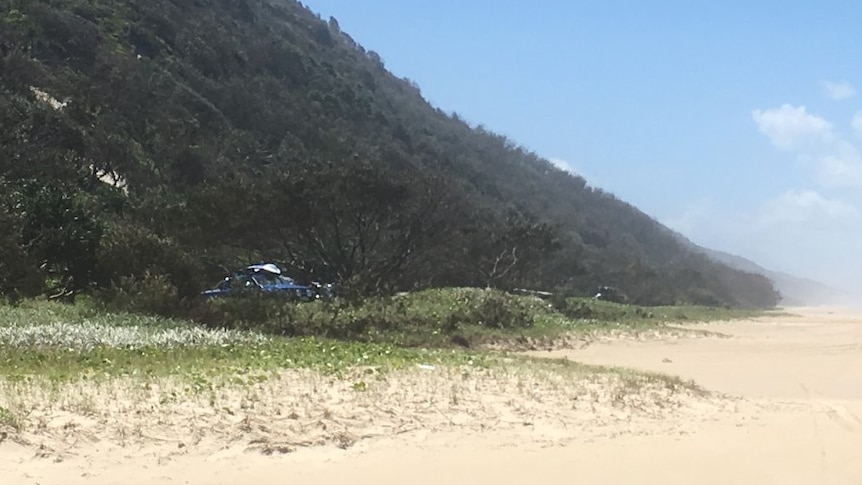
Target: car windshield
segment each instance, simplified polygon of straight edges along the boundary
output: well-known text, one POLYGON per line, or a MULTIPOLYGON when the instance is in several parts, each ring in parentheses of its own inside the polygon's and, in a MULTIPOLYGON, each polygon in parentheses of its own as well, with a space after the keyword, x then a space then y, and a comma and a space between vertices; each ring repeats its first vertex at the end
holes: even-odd
POLYGON ((264 271, 259 271, 261 272, 257 272, 253 275, 253 279, 261 286, 271 286, 275 285, 279 283, 279 276, 273 273, 268 272, 264 271))
POLYGON ((253 280, 252 276, 244 273, 237 273, 232 279, 231 287, 240 288, 246 288, 254 286, 257 286, 257 282, 253 280))

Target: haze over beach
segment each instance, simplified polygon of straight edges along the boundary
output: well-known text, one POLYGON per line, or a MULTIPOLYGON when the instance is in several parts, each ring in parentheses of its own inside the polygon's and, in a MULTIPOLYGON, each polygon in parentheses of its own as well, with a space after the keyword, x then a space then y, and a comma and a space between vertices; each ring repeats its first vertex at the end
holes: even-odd
POLYGON ((862 15, 862 5, 851 2, 654 2, 522 2, 390 1, 310 0, 304 3, 327 19, 331 15, 360 43, 377 50, 392 73, 415 80, 430 103, 502 134, 636 206, 702 246, 743 256, 766 268, 809 278, 852 292, 862 287, 862 158, 859 151, 862 146, 862 66, 850 60, 847 49, 862 38, 855 21, 862 15))

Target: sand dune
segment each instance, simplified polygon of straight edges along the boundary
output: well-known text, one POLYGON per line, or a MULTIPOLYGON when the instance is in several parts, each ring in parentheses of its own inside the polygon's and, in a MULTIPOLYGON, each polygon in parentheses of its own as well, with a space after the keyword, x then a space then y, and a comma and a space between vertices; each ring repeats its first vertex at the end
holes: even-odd
POLYGON ((411 370, 367 380, 367 389, 356 392, 357 376, 338 380, 291 372, 238 395, 235 391, 172 402, 158 402, 173 383, 166 381, 163 389, 142 389, 118 383, 109 389, 80 388, 87 400, 63 403, 40 396, 19 396, 40 403, 33 416, 42 426, 0 444, 0 483, 45 485, 87 483, 106 484, 365 483, 657 483, 862 484, 862 315, 814 309, 793 309, 800 316, 763 318, 755 321, 709 324, 700 328, 724 334, 730 338, 662 338, 646 341, 618 339, 571 351, 541 352, 537 355, 676 374, 695 381, 720 395, 704 397, 684 389, 670 390, 661 381, 633 383, 615 376, 582 370, 557 373, 540 368, 411 370))

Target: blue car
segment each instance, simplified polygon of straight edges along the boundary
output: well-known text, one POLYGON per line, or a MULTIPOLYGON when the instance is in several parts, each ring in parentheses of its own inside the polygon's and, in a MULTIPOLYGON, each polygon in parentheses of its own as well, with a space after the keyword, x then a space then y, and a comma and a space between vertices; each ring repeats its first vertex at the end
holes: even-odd
POLYGON ((309 285, 298 284, 294 279, 286 276, 278 266, 272 263, 262 263, 249 266, 224 279, 213 289, 203 291, 202 296, 206 298, 214 298, 231 295, 244 294, 261 292, 284 297, 295 300, 308 301, 324 298, 329 298, 333 296, 333 285, 329 284, 323 285, 316 283, 309 285))

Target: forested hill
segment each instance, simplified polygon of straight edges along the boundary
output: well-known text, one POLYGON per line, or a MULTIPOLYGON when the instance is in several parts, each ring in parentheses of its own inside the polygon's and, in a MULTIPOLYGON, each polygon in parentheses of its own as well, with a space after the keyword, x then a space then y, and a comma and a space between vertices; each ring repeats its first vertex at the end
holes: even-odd
POLYGON ((448 285, 570 289, 588 295, 599 285, 615 285, 636 302, 647 304, 682 302, 760 307, 773 306, 778 297, 766 277, 736 271, 683 247, 671 232, 635 208, 569 174, 506 139, 428 105, 415 83, 388 72, 380 55, 359 45, 332 19, 326 21, 292 0, 0 0, 0 265, 0 291, 10 294, 72 294, 118 288, 131 292, 156 286, 180 297, 193 295, 228 269, 250 261, 277 260, 298 277, 334 281, 359 294, 448 285))

